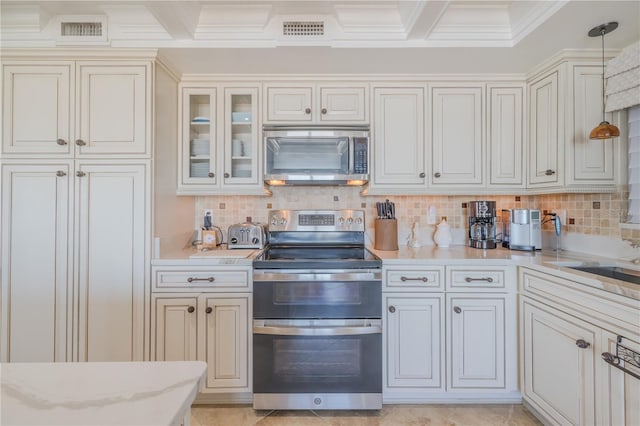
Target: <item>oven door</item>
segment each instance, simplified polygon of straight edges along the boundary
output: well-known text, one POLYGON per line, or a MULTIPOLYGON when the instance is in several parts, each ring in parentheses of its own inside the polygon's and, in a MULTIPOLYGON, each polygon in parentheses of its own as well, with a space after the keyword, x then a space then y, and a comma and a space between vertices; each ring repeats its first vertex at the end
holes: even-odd
POLYGON ((253 371, 254 409, 345 409, 380 409, 382 386, 382 334, 381 319, 368 320, 255 320, 253 331, 253 371))
POLYGON ((302 272, 282 271, 254 271, 253 315, 255 319, 301 319, 377 318, 381 318, 382 301, 381 282, 381 271, 325 271, 319 270, 302 272))

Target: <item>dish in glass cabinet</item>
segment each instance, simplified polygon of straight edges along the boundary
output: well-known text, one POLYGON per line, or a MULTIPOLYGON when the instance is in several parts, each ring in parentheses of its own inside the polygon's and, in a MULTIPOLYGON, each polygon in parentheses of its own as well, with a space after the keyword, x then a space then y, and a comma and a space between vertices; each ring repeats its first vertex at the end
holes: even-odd
POLYGON ((199 117, 194 117, 192 120, 193 123, 209 123, 210 121, 210 119, 206 117, 197 116, 199 117))

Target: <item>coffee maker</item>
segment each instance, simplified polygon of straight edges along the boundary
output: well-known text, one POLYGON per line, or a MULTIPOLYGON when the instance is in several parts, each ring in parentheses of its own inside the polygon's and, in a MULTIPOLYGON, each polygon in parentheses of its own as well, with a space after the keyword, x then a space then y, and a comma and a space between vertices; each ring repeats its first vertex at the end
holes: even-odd
POLYGON ((497 247, 496 230, 496 201, 472 201, 468 203, 469 207, 469 246, 474 248, 487 249, 493 249, 497 247))

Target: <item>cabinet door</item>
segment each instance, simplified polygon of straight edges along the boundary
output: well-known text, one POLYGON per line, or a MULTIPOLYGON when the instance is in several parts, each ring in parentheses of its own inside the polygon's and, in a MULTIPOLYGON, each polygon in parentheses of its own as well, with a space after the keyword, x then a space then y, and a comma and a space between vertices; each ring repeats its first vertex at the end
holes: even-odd
POLYGON ((385 296, 385 336, 386 344, 385 363, 386 371, 384 383, 385 391, 402 390, 408 388, 438 389, 444 386, 441 379, 443 328, 441 321, 441 313, 442 297, 437 295, 429 296, 417 294, 401 294, 385 296))
POLYGON ((447 336, 448 372, 448 390, 466 389, 493 388, 505 388, 505 297, 491 297, 476 295, 447 295, 447 315, 449 327, 449 332, 447 336))
MULTIPOLYGON (((605 184, 615 185, 615 177, 614 150, 620 142, 616 139, 598 140, 589 139, 590 130, 602 121, 602 68, 594 66, 574 66, 573 71, 573 102, 571 128, 573 139, 567 145, 567 164, 569 172, 567 176, 567 185, 584 184, 600 185, 605 184)), ((609 122, 614 122, 614 118, 610 113, 605 117, 609 122)))
POLYGON ((307 87, 272 87, 266 86, 266 122, 311 122, 313 118, 312 110, 313 104, 312 94, 313 90, 311 86, 307 87))
POLYGON ((258 137, 258 88, 225 88, 224 93, 225 127, 224 150, 224 185, 256 185, 261 182, 259 178, 260 152, 258 137))
POLYGON ((430 181, 433 186, 454 184, 479 185, 483 183, 482 153, 483 137, 482 87, 433 87, 431 91, 432 99, 432 175, 430 181))
POLYGON ((72 219, 70 175, 72 168, 70 162, 33 164, 3 164, 2 170, 2 271, 0 361, 5 362, 50 362, 70 361, 71 349, 71 301, 72 295, 69 252, 70 223, 72 219))
POLYGON ((149 163, 99 164, 84 161, 78 164, 76 175, 76 237, 75 252, 79 307, 78 326, 78 361, 141 361, 144 357, 145 313, 148 303, 146 296, 150 291, 148 267, 149 247, 149 163))
POLYGON ((557 424, 595 424, 595 354, 594 345, 598 338, 598 329, 587 323, 524 298, 522 305, 523 317, 523 378, 522 389, 524 399, 545 414, 557 424))
POLYGON ((205 295, 200 296, 198 311, 199 321, 204 327, 205 335, 200 338, 202 344, 199 348, 199 359, 207 362, 208 368, 206 387, 212 392, 245 391, 250 391, 250 378, 249 353, 250 347, 249 314, 250 294, 229 294, 205 295))
POLYGON ((71 154, 71 92, 74 72, 71 63, 56 65, 4 65, 3 70, 3 110, 2 125, 3 145, 2 150, 4 154, 71 154))
POLYGON ((152 326, 155 326, 152 345, 152 361, 193 361, 197 359, 197 297, 176 297, 154 296, 152 326))
POLYGON ((489 127, 488 133, 489 139, 489 185, 495 187, 501 187, 520 188, 524 186, 523 171, 524 167, 523 158, 523 87, 489 87, 489 117, 488 121, 489 127))
POLYGON ((357 87, 343 87, 325 86, 319 86, 320 112, 319 120, 323 122, 335 122, 364 123, 368 122, 367 98, 367 87, 363 86, 357 87))
MULTIPOLYGON (((598 424, 607 425, 624 425, 631 426, 640 424, 640 380, 608 364, 604 360, 599 359, 601 374, 601 384, 598 388, 599 397, 596 399, 601 402, 599 420, 598 424)), ((602 352, 607 352, 616 356, 617 335, 604 330, 602 337, 602 352)), ((640 342, 623 338, 620 344, 640 354, 640 342)), ((622 361, 619 366, 629 369, 636 374, 640 374, 640 369, 627 362, 622 361)))
POLYGON ((134 155, 151 157, 151 70, 150 65, 104 65, 88 63, 80 63, 77 67, 78 84, 77 93, 76 147, 78 155, 112 154, 129 156, 134 155))
POLYGON ((188 88, 183 88, 181 92, 181 101, 179 115, 180 122, 181 148, 179 152, 179 174, 178 191, 185 188, 202 187, 208 188, 216 187, 220 180, 217 175, 217 168, 218 158, 217 154, 216 125, 217 116, 216 89, 188 88))
POLYGON ((382 189, 393 188, 398 188, 409 191, 423 190, 425 185, 424 134, 424 87, 377 87, 373 89, 374 127, 372 138, 373 142, 373 154, 372 189, 378 187, 382 189))
POLYGON ((559 114, 565 113, 560 106, 560 95, 558 90, 559 78, 559 72, 554 72, 532 83, 529 88, 530 113, 529 144, 530 148, 529 159, 529 186, 554 186, 562 184, 560 167, 563 161, 562 135, 563 121, 559 114))

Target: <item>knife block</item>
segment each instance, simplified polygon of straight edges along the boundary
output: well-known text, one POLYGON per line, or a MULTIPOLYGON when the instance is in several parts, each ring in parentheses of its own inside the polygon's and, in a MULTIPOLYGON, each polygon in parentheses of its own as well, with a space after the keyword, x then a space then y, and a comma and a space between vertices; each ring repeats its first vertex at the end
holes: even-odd
POLYGON ((375 219, 375 236, 374 247, 376 250, 391 251, 398 250, 397 219, 375 219))

